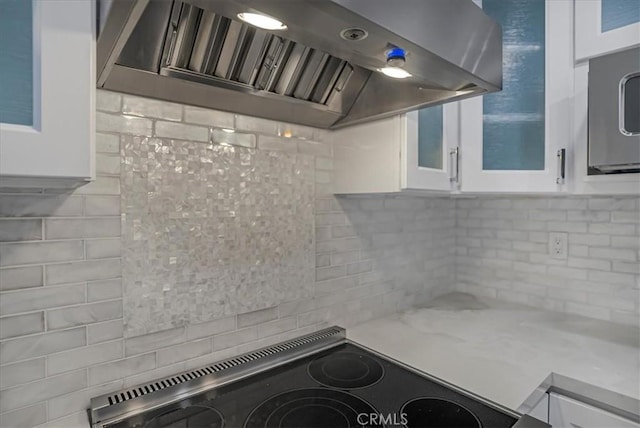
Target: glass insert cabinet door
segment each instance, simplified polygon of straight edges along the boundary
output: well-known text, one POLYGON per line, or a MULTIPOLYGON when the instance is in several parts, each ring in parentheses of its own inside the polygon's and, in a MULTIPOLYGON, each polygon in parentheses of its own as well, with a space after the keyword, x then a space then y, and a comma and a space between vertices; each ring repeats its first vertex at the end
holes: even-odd
POLYGON ((558 149, 567 146, 571 138, 571 112, 570 103, 573 85, 572 41, 574 35, 571 29, 573 2, 569 0, 483 0, 481 5, 485 12, 503 26, 503 91, 460 102, 460 138, 462 169, 462 190, 473 192, 556 192, 565 190, 558 180, 558 149))
POLYGON ((456 103, 433 106, 405 114, 404 118, 406 135, 403 139, 403 146, 401 150, 402 158, 401 166, 403 170, 401 188, 407 189, 443 191, 448 192, 452 190, 452 164, 449 153, 458 140, 458 107, 456 103))
POLYGON ((601 14, 601 32, 603 33, 634 24, 640 22, 640 1, 636 0, 601 0, 600 10, 601 14))
POLYGON ((12 124, 30 126, 34 125, 33 107, 33 10, 31 1, 23 0, 1 0, 0 5, 0 122, 12 124))
POLYGON ((640 46, 640 1, 636 0, 577 0, 575 4, 575 58, 577 62, 585 61, 591 58, 638 46, 640 46))
POLYGON ((3 186, 59 187, 65 183, 85 182, 94 178, 95 54, 95 2, 72 0, 0 0, 0 177, 3 186))

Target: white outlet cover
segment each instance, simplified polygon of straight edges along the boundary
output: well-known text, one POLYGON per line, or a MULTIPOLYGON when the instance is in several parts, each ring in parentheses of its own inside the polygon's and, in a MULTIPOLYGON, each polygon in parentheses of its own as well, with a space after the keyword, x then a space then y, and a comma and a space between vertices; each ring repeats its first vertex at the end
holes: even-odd
POLYGON ((549 235, 549 254, 551 258, 558 259, 567 259, 568 255, 568 233, 564 232, 550 232, 549 235))

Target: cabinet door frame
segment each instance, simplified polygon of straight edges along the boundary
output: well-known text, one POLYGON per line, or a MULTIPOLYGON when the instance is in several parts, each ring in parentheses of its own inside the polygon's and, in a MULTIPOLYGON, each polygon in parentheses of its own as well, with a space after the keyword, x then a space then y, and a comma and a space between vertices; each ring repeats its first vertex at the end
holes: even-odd
POLYGON ((567 191, 567 186, 563 183, 558 183, 558 166, 557 151, 561 148, 570 148, 572 137, 573 57, 573 0, 546 0, 545 47, 545 170, 483 170, 483 103, 482 96, 460 102, 460 140, 462 171, 461 190, 465 192, 524 193, 555 193, 567 191))
POLYGON ((576 62, 586 61, 591 58, 623 50, 634 47, 640 46, 640 22, 605 32, 601 32, 602 13, 601 0, 592 0, 588 1, 575 1, 575 58, 576 62))
POLYGON ((95 174, 94 156, 95 134, 95 43, 96 25, 94 1, 60 0, 55 1, 33 0, 33 49, 34 125, 30 126, 0 123, 0 177, 5 184, 35 183, 34 179, 44 185, 50 183, 55 187, 54 179, 92 180, 95 174))
POLYGON ((442 169, 423 167, 419 165, 419 126, 418 111, 407 112, 402 116, 401 174, 401 189, 406 190, 425 190, 443 192, 452 192, 451 169, 457 167, 451 160, 450 152, 457 146, 459 126, 459 115, 457 102, 443 105, 443 126, 442 169))

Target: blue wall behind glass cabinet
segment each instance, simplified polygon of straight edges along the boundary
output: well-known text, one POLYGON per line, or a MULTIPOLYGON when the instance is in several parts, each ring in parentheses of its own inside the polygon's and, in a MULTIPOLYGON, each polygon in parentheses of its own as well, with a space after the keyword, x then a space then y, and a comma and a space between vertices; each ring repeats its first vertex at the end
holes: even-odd
POLYGON ((0 0, 0 122, 29 126, 33 124, 33 41, 32 0, 0 0))
POLYGON ((629 25, 640 22, 640 0, 601 0, 601 32, 606 32, 629 25))
POLYGON ((503 26, 503 91, 483 96, 483 170, 543 170, 545 166, 545 0, 483 0, 483 10, 503 26))
POLYGON ((442 169, 443 165, 443 110, 441 105, 418 110, 418 166, 425 167, 436 169, 442 169))

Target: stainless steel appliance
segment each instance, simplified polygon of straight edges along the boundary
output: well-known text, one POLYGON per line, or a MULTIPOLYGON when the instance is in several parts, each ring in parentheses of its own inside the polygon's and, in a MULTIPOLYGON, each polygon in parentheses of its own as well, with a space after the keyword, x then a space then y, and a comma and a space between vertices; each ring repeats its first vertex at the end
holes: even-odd
POLYGON ((588 163, 590 168, 602 173, 633 172, 640 170, 640 47, 596 58, 589 61, 588 117, 589 121, 588 163))
POLYGON ((502 28, 470 0, 413 0, 391 1, 352 0, 117 0, 101 0, 97 56, 98 86, 107 89, 272 119, 326 128, 334 128, 385 117, 425 106, 500 90, 502 85, 502 28), (256 14, 269 21, 247 24, 246 18, 256 14))
POLYGON ((92 399, 90 413, 93 428, 142 428, 305 427, 360 427, 521 428, 550 428, 547 424, 525 415, 521 415, 347 340, 343 328, 333 327, 324 330, 206 367, 92 399))

